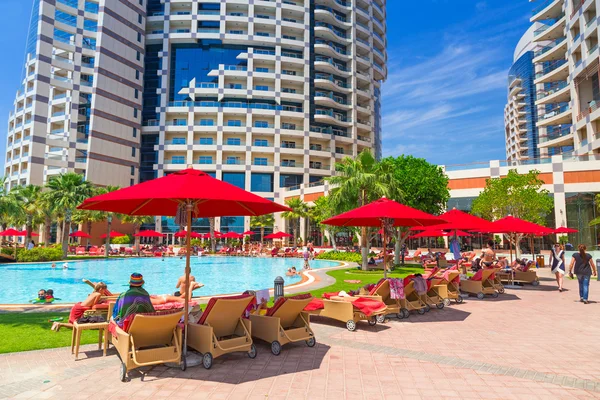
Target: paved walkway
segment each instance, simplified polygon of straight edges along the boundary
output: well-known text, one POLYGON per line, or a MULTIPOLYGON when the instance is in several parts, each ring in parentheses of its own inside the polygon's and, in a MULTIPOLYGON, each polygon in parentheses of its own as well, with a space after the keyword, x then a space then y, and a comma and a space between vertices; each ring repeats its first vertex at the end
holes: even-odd
MULTIPOLYGON (((320 318, 313 319, 318 345, 311 349, 302 344, 286 346, 279 357, 271 355, 269 346, 258 344, 259 355, 254 361, 241 354, 216 359, 213 368, 193 367, 184 372, 162 366, 132 372, 128 383, 119 382, 119 361, 112 349, 107 357, 101 357, 95 346, 85 346, 82 360, 75 362, 67 349, 0 355, 0 398, 70 399, 89 398, 115 399, 144 398, 245 399, 444 399, 577 399, 600 398, 600 303, 582 304, 578 302, 577 281, 566 280, 567 291, 559 294, 551 280, 544 280, 541 286, 511 289, 497 299, 469 300, 440 311, 434 310, 423 316, 413 315, 407 320, 390 319, 388 323, 371 327, 361 323, 357 332, 349 332, 339 323, 320 318)), ((600 285, 594 280, 591 284, 591 299, 600 298, 600 285)))

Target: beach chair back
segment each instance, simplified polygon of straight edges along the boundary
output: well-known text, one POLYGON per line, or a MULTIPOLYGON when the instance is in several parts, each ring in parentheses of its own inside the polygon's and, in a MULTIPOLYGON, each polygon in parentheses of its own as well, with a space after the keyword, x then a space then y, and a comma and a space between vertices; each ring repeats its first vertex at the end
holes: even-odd
POLYGON ((496 272, 496 269, 493 268, 489 269, 480 270, 481 272, 481 281, 483 282, 487 281, 491 279, 493 280, 496 272))
POLYGON ((414 293, 415 291, 414 285, 414 281, 410 280, 406 281, 405 279, 404 287, 404 291, 405 297, 406 297, 414 293))
POLYGON ((391 294, 390 291, 390 287, 389 280, 385 279, 377 286, 370 292, 370 295, 375 296, 379 296, 381 297, 383 302, 387 302, 385 301, 390 298, 391 294))
POLYGON ((269 316, 280 318, 280 324, 284 329, 292 326, 297 319, 299 314, 303 311, 306 306, 312 301, 313 297, 309 297, 302 299, 286 298, 284 302, 280 305, 278 309, 269 316))
POLYGON ((242 295, 242 296, 211 298, 204 313, 200 319, 199 324, 211 326, 215 335, 218 337, 228 336, 233 334, 243 313, 251 302, 256 297, 249 295, 242 295))
POLYGON ((183 311, 179 311, 170 313, 160 312, 162 313, 140 314, 136 315, 129 328, 128 332, 133 339, 134 344, 137 349, 144 347, 163 345, 171 342, 175 328, 183 315, 183 311))

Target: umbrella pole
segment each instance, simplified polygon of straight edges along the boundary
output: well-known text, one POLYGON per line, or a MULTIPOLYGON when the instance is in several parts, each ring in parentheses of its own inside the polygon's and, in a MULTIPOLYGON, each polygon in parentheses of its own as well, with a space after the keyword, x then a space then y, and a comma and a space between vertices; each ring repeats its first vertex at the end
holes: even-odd
POLYGON ((190 276, 191 270, 190 266, 191 256, 190 252, 191 250, 191 226, 192 212, 193 206, 190 200, 186 205, 187 220, 186 243, 186 255, 185 278, 185 283, 186 293, 184 293, 184 333, 183 354, 185 358, 187 355, 187 343, 188 329, 187 327, 188 323, 189 303, 188 294, 192 295, 191 294, 190 281, 190 276))
POLYGON ((384 279, 387 279, 387 250, 386 241, 387 237, 386 234, 385 225, 386 224, 382 223, 383 235, 383 246, 384 256, 383 260, 384 264, 384 279))

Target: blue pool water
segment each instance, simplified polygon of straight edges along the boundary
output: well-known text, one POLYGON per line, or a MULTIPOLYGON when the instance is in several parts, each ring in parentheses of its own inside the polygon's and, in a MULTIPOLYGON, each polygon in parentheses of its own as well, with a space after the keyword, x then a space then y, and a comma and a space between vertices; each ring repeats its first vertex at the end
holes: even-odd
MULTIPOLYGON (((24 304, 35 298, 39 289, 54 289, 54 297, 62 299, 54 303, 71 303, 84 300, 92 289, 82 282, 83 277, 92 281, 104 281, 112 292, 121 292, 127 288, 130 274, 136 272, 143 274, 146 288, 150 294, 173 294, 177 280, 184 273, 185 261, 174 256, 163 260, 159 258, 143 258, 79 261, 68 262, 69 269, 62 270, 62 262, 57 262, 57 269, 52 269, 50 264, 12 264, 0 265, 0 304, 24 304)), ((192 273, 198 282, 204 283, 204 287, 195 291, 195 296, 201 296, 242 292, 248 289, 254 290, 272 288, 274 279, 278 276, 283 276, 286 286, 300 281, 301 277, 285 277, 285 271, 294 265, 299 271, 303 264, 303 259, 224 257, 192 257, 191 262, 192 273)), ((315 260, 310 262, 313 269, 337 266, 337 262, 315 260)))

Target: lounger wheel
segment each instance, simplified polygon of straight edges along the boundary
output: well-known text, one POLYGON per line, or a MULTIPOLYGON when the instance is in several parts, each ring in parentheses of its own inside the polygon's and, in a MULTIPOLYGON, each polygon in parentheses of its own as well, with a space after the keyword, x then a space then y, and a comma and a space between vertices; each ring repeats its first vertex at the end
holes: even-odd
POLYGON ((253 343, 250 348, 250 350, 247 354, 249 358, 253 359, 256 358, 257 354, 257 350, 255 345, 253 343))
POLYGON ((462 296, 460 295, 458 295, 458 296, 455 300, 457 304, 459 304, 463 303, 464 300, 462 296))
POLYGON ((400 319, 404 319, 404 315, 402 311, 401 311, 397 314, 397 318, 400 319))
POLYGON ((499 294, 498 292, 494 292, 492 295, 493 298, 498 298, 499 294))
POLYGON ((403 318, 408 318, 410 315, 409 310, 405 308, 402 308, 401 311, 402 316, 403 314, 403 318))
POLYGON ((370 326, 375 326, 377 324, 377 320, 375 316, 374 317, 370 317, 368 320, 369 327, 370 326))
POLYGON ((213 361, 213 357, 211 353, 210 352, 206 352, 208 353, 203 354, 202 359, 202 363, 205 369, 209 369, 212 367, 213 361))
POLYGON ((484 299, 485 296, 483 292, 479 292, 478 294, 477 292, 477 298, 481 300, 484 299))
POLYGON ((436 308, 441 310, 442 309, 445 307, 445 302, 443 301, 441 302, 437 304, 436 303, 436 308))
POLYGON ((425 312, 429 312, 431 309, 430 305, 428 304, 427 303, 424 309, 425 309, 425 312))
POLYGON ((126 382, 127 378, 127 369, 125 363, 122 362, 120 368, 120 378, 121 382, 126 382))
POLYGON ((271 344, 271 350, 272 354, 276 356, 280 355, 281 351, 281 345, 279 341, 273 341, 271 344))
POLYGON ((539 280, 536 280, 532 282, 532 285, 535 286, 539 286, 540 284, 539 280))
POLYGON ((181 371, 185 371, 187 368, 187 363, 186 358, 182 356, 180 366, 181 371))
POLYGON ((385 315, 383 314, 381 314, 376 316, 377 323, 381 323, 380 324, 385 322, 385 315))
POLYGON ((312 337, 307 340, 306 341, 307 346, 310 347, 314 347, 316 344, 316 339, 313 337, 312 337))
POLYGON ((505 293, 505 289, 503 285, 500 285, 497 291, 499 292, 497 293, 503 294, 505 293))
POLYGON ((443 302, 445 306, 450 306, 451 303, 449 298, 445 298, 444 300, 443 298, 443 302))
POLYGON ((356 325, 355 321, 351 320, 348 320, 346 324, 347 329, 350 331, 355 331, 356 329, 356 325))
POLYGON ((426 313, 426 309, 425 308, 421 308, 417 310, 418 314, 420 315, 424 315, 426 313))

